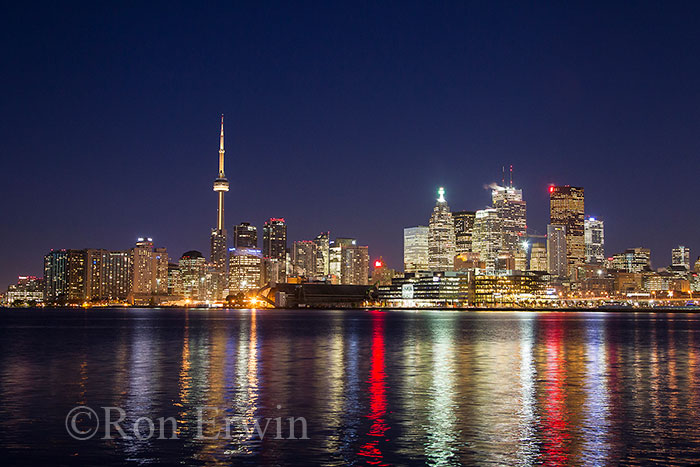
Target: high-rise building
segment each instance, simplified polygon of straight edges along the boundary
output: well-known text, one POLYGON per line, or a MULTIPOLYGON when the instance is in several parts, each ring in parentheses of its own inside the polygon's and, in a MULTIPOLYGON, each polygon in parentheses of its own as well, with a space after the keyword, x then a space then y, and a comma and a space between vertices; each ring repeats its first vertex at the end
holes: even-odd
POLYGON ((82 303, 85 301, 86 293, 86 250, 68 250, 67 264, 68 274, 68 299, 69 303, 82 303))
POLYGON ((45 289, 44 298, 46 302, 52 303, 67 300, 67 250, 53 250, 44 257, 44 285, 45 289))
POLYGON ((257 289, 261 286, 262 262, 262 253, 260 249, 244 248, 230 248, 229 271, 229 282, 228 287, 231 294, 251 291, 257 289))
POLYGON ((623 253, 613 255, 612 260, 612 268, 616 270, 632 273, 638 273, 651 270, 650 255, 651 257, 650 249, 639 247, 636 248, 628 249, 623 253))
POLYGON ((131 288, 130 301, 137 304, 152 303, 157 303, 156 296, 162 296, 167 295, 168 291, 167 278, 169 257, 165 248, 154 248, 152 239, 142 237, 137 240, 136 246, 130 250, 131 262, 131 288))
POLYGON ((429 267, 428 257, 429 227, 425 226, 417 226, 404 228, 404 271, 409 272, 426 271, 429 267))
POLYGON ((179 264, 169 263, 168 266, 168 277, 167 281, 168 287, 168 294, 174 297, 183 297, 183 287, 179 264))
POLYGON ((330 243, 329 254, 329 274, 331 282, 335 284, 340 284, 342 275, 343 252, 343 248, 357 245, 356 239, 348 238, 337 238, 330 243))
POLYGON ((320 279, 329 275, 330 271, 330 258, 329 254, 330 242, 329 232, 321 232, 313 241, 316 247, 316 261, 315 276, 320 279))
POLYGON ((19 276, 16 284, 9 285, 3 301, 7 304, 12 305, 18 302, 24 304, 29 304, 31 305, 42 302, 44 298, 44 289, 43 279, 32 276, 19 276))
POLYGON ((584 211, 584 190, 582 187, 562 186, 552 186, 549 187, 550 199, 550 224, 557 225, 565 227, 566 234, 567 262, 567 271, 566 275, 570 275, 574 273, 577 266, 584 264, 585 260, 584 211))
POLYGON ((293 244, 293 255, 292 259, 293 269, 293 274, 298 277, 312 278, 315 274, 316 268, 316 246, 314 242, 306 240, 296 241, 293 244))
POLYGON ((568 272, 567 259, 567 244, 568 238, 566 234, 566 227, 562 225, 557 225, 549 224, 547 227, 547 248, 548 266, 547 271, 553 275, 563 277, 567 276, 568 272))
POLYGON ((677 247, 672 249, 672 266, 682 267, 690 271, 690 251, 688 247, 682 246, 677 247))
POLYGON ((601 264, 605 261, 604 246, 604 222, 594 217, 587 217, 584 222, 585 254, 586 263, 601 264))
POLYGON ((224 123, 222 114, 221 121, 220 137, 219 160, 219 168, 218 175, 214 182, 213 189, 217 194, 218 198, 217 213, 217 227, 211 231, 211 260, 213 271, 214 295, 214 299, 222 299, 226 283, 227 238, 227 234, 224 225, 224 194, 229 191, 229 183, 224 172, 224 123))
POLYGON ((342 247, 341 274, 340 283, 348 285, 367 285, 369 276, 369 261, 368 246, 351 245, 342 247))
POLYGON ((102 249, 87 249, 86 254, 86 301, 93 302, 121 303, 126 301, 131 294, 133 273, 132 259, 134 255, 124 251, 110 251, 102 249))
POLYGON ((256 227, 247 222, 242 222, 234 227, 234 248, 250 248, 257 249, 258 242, 257 231, 256 227))
POLYGON ((286 282, 287 228, 284 218, 271 218, 263 225, 263 239, 262 252, 263 256, 266 260, 265 265, 265 275, 264 282, 286 282))
POLYGON ((545 242, 532 242, 530 249, 530 260, 529 269, 533 271, 539 271, 544 272, 549 270, 548 264, 547 247, 545 242))
POLYGON ((457 255, 464 253, 472 252, 472 237, 476 211, 460 211, 452 213, 454 223, 456 252, 457 255))
POLYGON ((183 254, 179 261, 180 278, 182 283, 182 294, 185 299, 196 301, 201 301, 209 298, 209 293, 207 281, 207 263, 201 252, 195 250, 191 250, 183 254))
POLYGON ((484 267, 487 273, 493 273, 497 268, 498 256, 502 246, 502 233, 500 220, 497 209, 492 208, 485 209, 476 211, 472 240, 472 251, 479 254, 480 260, 484 263, 484 267))
POLYGON ((439 196, 429 222, 428 255, 428 261, 429 269, 435 271, 449 271, 454 269, 454 259, 456 255, 455 236, 455 227, 451 212, 444 196, 446 191, 441 186, 438 191, 439 196))
POLYGON ((521 243, 526 234, 527 225, 526 218, 526 203, 523 199, 522 190, 514 188, 511 183, 511 186, 495 186, 492 190, 492 202, 493 208, 497 211, 500 222, 502 236, 501 249, 514 255, 521 249, 521 243))

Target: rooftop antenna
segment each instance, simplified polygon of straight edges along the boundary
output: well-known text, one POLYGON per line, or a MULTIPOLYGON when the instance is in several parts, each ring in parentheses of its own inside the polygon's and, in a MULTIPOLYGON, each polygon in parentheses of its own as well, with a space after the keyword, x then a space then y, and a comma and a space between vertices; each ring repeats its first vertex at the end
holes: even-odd
POLYGON ((505 166, 502 166, 502 186, 505 186, 505 166))
POLYGON ((510 165, 510 186, 512 189, 513 185, 513 167, 514 166, 510 165))

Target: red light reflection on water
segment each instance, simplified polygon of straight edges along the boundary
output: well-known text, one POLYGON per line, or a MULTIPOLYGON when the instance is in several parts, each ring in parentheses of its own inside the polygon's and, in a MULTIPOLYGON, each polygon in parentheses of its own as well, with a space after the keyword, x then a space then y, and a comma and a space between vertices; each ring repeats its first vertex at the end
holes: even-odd
POLYGON ((371 439, 360 447, 358 455, 365 457, 368 464, 377 465, 387 465, 382 460, 383 456, 380 448, 380 444, 389 428, 384 418, 387 411, 385 362, 384 349, 384 317, 378 313, 373 316, 372 352, 371 356, 369 380, 369 413, 366 417, 371 420, 372 424, 367 434, 371 439))
POLYGON ((563 320, 558 319, 546 322, 545 332, 546 345, 545 390, 545 397, 542 421, 543 431, 542 464, 547 465, 564 465, 569 463, 569 455, 568 448, 570 437, 566 416, 564 387, 565 379, 564 359, 562 355, 563 349, 563 320))

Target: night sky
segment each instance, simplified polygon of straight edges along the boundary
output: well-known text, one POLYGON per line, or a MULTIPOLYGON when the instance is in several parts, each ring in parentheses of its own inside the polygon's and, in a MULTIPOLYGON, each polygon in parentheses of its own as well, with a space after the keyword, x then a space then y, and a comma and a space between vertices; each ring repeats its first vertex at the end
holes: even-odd
POLYGON ((637 246, 651 247, 653 267, 668 266, 672 246, 689 245, 693 262, 700 253, 700 211, 697 206, 700 141, 700 3, 650 2, 559 4, 500 3, 318 2, 248 4, 120 2, 49 3, 6 2, 0 15, 1 58, 0 193, 0 288, 15 280, 18 274, 42 275, 43 255, 53 248, 130 248, 137 236, 151 236, 175 258, 193 248, 209 255, 209 234, 216 221, 216 196, 211 187, 217 172, 219 116, 225 113, 226 173, 232 188, 226 196, 226 228, 246 220, 260 227, 268 217, 285 217, 290 240, 309 239, 324 229, 369 245, 372 259, 382 254, 391 267, 402 267, 402 227, 427 223, 439 186, 443 185, 452 211, 487 207, 491 197, 485 186, 501 179, 501 166, 514 165, 515 184, 525 190, 529 229, 544 233, 548 219, 548 183, 585 186, 587 213, 606 220, 606 255, 637 246))

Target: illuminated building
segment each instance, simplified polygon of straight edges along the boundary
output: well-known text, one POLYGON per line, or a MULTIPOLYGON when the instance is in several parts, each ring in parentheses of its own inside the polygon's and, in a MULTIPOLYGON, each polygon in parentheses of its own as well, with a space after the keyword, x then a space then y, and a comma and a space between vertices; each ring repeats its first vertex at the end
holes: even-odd
POLYGON ((5 303, 11 305, 20 303, 23 304, 29 304, 42 303, 44 296, 44 286, 43 279, 32 276, 19 276, 16 284, 9 285, 4 298, 5 303))
POLYGON ((309 278, 314 276, 316 268, 316 246, 314 242, 306 240, 296 241, 293 244, 293 255, 292 260, 294 275, 298 277, 304 277, 309 278))
POLYGON ((456 252, 457 255, 464 253, 472 252, 472 237, 476 211, 460 211, 452 213, 454 223, 456 252))
POLYGON ((565 227, 566 234, 567 262, 567 275, 571 275, 575 271, 575 267, 585 262, 584 209, 584 189, 581 187, 574 187, 568 186, 549 186, 550 200, 550 224, 557 225, 565 227))
POLYGON ((461 271, 479 269, 484 269, 485 265, 480 256, 479 253, 473 252, 467 252, 456 255, 454 263, 454 269, 457 271, 461 271))
POLYGON ((227 241, 227 235, 224 222, 224 194, 229 191, 229 183, 224 172, 224 137, 223 114, 221 120, 220 138, 219 159, 219 168, 218 175, 213 185, 213 189, 217 194, 218 198, 217 211, 217 227, 211 231, 211 261, 213 268, 214 297, 221 300, 225 286, 226 277, 227 241))
POLYGON ((431 271, 448 271, 454 269, 454 258, 456 254, 454 222, 448 205, 444 197, 445 191, 441 186, 438 192, 439 196, 429 222, 428 253, 428 266, 431 271))
POLYGON ((566 234, 566 227, 561 225, 553 225, 551 224, 547 226, 547 250, 548 266, 547 270, 550 274, 561 277, 566 277, 568 272, 567 263, 567 242, 568 238, 566 234))
POLYGON ((329 253, 330 243, 329 232, 321 232, 313 241, 316 251, 315 253, 316 257, 316 262, 314 275, 319 279, 323 279, 330 274, 330 251, 329 253))
POLYGON ((646 248, 637 247, 639 248, 628 249, 623 253, 613 255, 612 260, 612 268, 619 271, 623 271, 631 273, 638 273, 651 270, 650 257, 650 250, 646 248))
POLYGON ((83 303, 86 295, 86 250, 67 250, 67 297, 69 303, 83 303))
POLYGON ((374 285, 389 285, 391 281, 396 275, 396 271, 388 267, 384 261, 382 257, 381 257, 373 262, 373 268, 371 278, 371 283, 374 285))
POLYGON ((584 225, 585 257, 586 263, 603 264, 605 259, 604 250, 604 222, 593 217, 585 218, 584 225))
POLYGON ((694 271, 700 273, 700 258, 699 256, 694 265, 694 271))
POLYGON ((257 248, 258 241, 257 236, 257 228, 246 221, 234 226, 234 248, 257 248))
POLYGON ((526 203, 523 199, 522 194, 522 190, 514 188, 511 180, 511 185, 506 187, 500 186, 495 186, 492 190, 492 206, 497 211, 500 223, 502 237, 501 242, 501 249, 506 251, 514 255, 521 249, 521 243, 526 233, 527 226, 526 217, 526 203))
POLYGON ((428 248, 429 228, 425 226, 416 226, 404 228, 404 245, 403 243, 404 269, 405 272, 414 272, 424 270, 428 270, 428 248))
POLYGON ((672 266, 678 267, 682 267, 689 271, 690 269, 690 251, 688 247, 683 246, 679 246, 676 248, 672 249, 672 266))
POLYGON ((549 270, 548 264, 547 247, 545 242, 533 242, 530 247, 530 259, 529 270, 534 271, 539 271, 544 272, 549 270))
POLYGON ((182 298, 198 301, 202 301, 209 298, 207 272, 207 263, 201 252, 195 250, 191 250, 183 254, 179 261, 179 274, 182 285, 182 298))
POLYGON ((263 225, 263 239, 262 252, 263 256, 266 260, 265 275, 265 282, 285 282, 287 274, 287 227, 284 218, 271 218, 263 225))
POLYGON ((133 255, 128 252, 120 251, 110 251, 102 249, 87 249, 86 254, 86 295, 85 300, 89 302, 125 302, 131 293, 133 272, 132 261, 133 255))
POLYGON ((408 273, 401 277, 395 277, 389 285, 378 287, 379 299, 386 304, 392 306, 419 307, 448 306, 465 305, 468 301, 470 279, 473 273, 466 271, 454 271, 438 272, 423 271, 415 273, 408 273))
POLYGON ((245 292, 258 289, 261 285, 262 261, 262 253, 260 249, 246 248, 231 248, 229 262, 229 281, 228 286, 230 294, 245 292))
POLYGON ((168 288, 168 294, 174 297, 181 298, 184 294, 182 280, 179 265, 174 263, 168 263, 168 276, 167 280, 168 288))
POLYGON ((473 252, 478 253, 486 271, 489 273, 496 271, 498 257, 502 244, 501 225, 497 210, 492 208, 476 211, 472 242, 472 248, 473 252))
POLYGON ((341 284, 343 255, 343 248, 345 247, 352 246, 357 244, 356 239, 350 238, 336 238, 334 241, 330 242, 329 253, 329 275, 330 279, 333 284, 341 284))
POLYGON ((131 303, 138 304, 151 304, 159 302, 161 297, 167 295, 168 291, 167 284, 167 267, 169 259, 166 248, 154 248, 152 238, 142 238, 138 239, 135 247, 130 250, 132 272, 131 279, 131 293, 129 299, 131 303))
POLYGON ((535 300, 541 296, 543 291, 543 283, 537 276, 529 275, 511 275, 503 276, 479 275, 474 277, 472 285, 473 290, 471 297, 470 304, 481 307, 490 306, 517 305, 525 305, 530 301, 535 300))
POLYGON ((368 247, 353 244, 348 246, 343 246, 341 252, 341 269, 340 284, 345 285, 367 285, 369 274, 369 260, 368 247))

